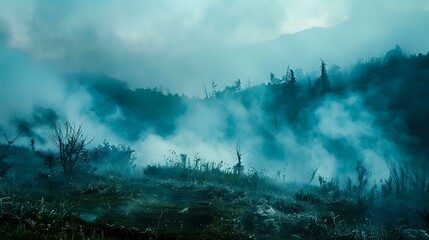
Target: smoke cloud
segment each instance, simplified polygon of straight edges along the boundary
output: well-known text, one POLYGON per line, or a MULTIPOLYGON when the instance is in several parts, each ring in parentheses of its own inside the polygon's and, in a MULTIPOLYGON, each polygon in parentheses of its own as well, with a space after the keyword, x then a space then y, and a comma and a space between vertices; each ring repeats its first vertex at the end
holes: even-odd
POLYGON ((286 169, 287 181, 307 182, 315 168, 321 176, 335 177, 342 181, 352 174, 357 161, 361 160, 371 170, 374 180, 387 176, 386 160, 401 162, 416 158, 425 158, 429 134, 424 126, 429 106, 421 101, 426 84, 406 85, 408 79, 427 79, 427 73, 413 69, 428 63, 390 65, 387 72, 367 74, 369 67, 358 58, 381 57, 380 68, 389 61, 389 53, 396 59, 398 49, 392 49, 384 59, 384 53, 397 44, 412 53, 426 52, 429 34, 426 30, 429 6, 425 0, 410 1, 392 4, 388 1, 303 1, 254 1, 247 3, 236 1, 131 1, 126 5, 115 0, 87 2, 80 0, 55 2, 35 1, 6 1, 0 7, 0 127, 8 133, 21 132, 20 144, 28 146, 29 138, 33 138, 49 149, 46 133, 55 122, 69 121, 82 126, 85 134, 94 139, 93 146, 107 140, 114 144, 129 144, 138 153, 138 165, 164 161, 172 151, 186 154, 192 159, 195 154, 209 161, 225 163, 227 168, 236 163, 234 148, 239 145, 244 152, 243 159, 246 169, 266 169, 269 175, 280 169, 286 169), (301 85, 299 102, 292 104, 288 97, 284 98, 276 87, 268 83, 270 72, 283 75, 289 63, 301 85), (331 64, 329 73, 334 93, 313 100, 309 92, 319 74, 320 57, 331 64), (232 93, 222 90, 241 78, 242 90, 232 93), (205 86, 217 96, 202 100, 205 86), (212 81, 220 85, 215 89, 209 88, 212 81), (410 92, 415 93, 413 97, 406 97, 410 92))

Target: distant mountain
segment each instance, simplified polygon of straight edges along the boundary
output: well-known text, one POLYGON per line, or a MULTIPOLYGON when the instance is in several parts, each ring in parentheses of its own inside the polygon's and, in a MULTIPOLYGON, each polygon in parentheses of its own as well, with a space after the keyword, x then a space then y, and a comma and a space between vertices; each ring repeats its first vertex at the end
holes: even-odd
POLYGON ((249 70, 254 71, 254 76, 268 76, 265 71, 268 69, 275 73, 284 73, 289 65, 292 69, 299 68, 303 68, 308 71, 314 70, 318 70, 319 62, 320 58, 326 61, 328 65, 336 64, 345 67, 353 66, 360 59, 365 60, 374 57, 382 57, 386 51, 399 44, 406 53, 425 53, 429 47, 428 41, 429 37, 429 31, 423 32, 420 30, 420 26, 425 25, 429 20, 429 14, 423 11, 416 14, 415 18, 411 19, 404 19, 399 16, 390 20, 388 24, 375 21, 370 28, 367 21, 356 21, 352 20, 346 21, 339 25, 329 28, 312 28, 293 34, 286 34, 274 39, 251 45, 233 54, 242 62, 249 66, 254 66, 249 70), (395 25, 395 32, 389 25, 395 25))

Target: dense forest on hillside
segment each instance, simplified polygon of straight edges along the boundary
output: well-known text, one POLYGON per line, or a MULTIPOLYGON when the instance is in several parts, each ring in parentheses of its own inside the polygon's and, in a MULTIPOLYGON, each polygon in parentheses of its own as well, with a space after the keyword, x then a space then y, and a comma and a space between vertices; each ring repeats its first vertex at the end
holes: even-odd
POLYGON ((240 121, 234 112, 226 106, 237 103, 244 107, 247 112, 257 109, 263 117, 251 124, 263 132, 275 125, 279 127, 291 127, 296 131, 306 131, 311 129, 312 112, 325 100, 343 101, 351 95, 355 95, 362 99, 364 108, 375 114, 377 124, 385 130, 398 144, 426 155, 426 147, 429 143, 429 132, 425 121, 429 113, 429 104, 426 100, 429 86, 427 82, 429 63, 429 55, 422 54, 406 56, 398 46, 388 52, 384 57, 362 60, 349 69, 343 70, 337 65, 328 65, 322 61, 319 75, 303 74, 301 68, 299 79, 292 69, 285 70, 286 74, 278 78, 274 73, 267 77, 267 82, 258 85, 244 87, 241 80, 237 80, 230 86, 220 89, 214 81, 205 89, 203 98, 190 97, 171 92, 162 88, 130 89, 125 82, 105 76, 82 74, 68 76, 68 83, 70 88, 84 87, 94 98, 91 109, 103 122, 128 138, 136 140, 140 133, 150 128, 157 134, 163 136, 172 135, 179 127, 178 120, 188 111, 192 111, 192 105, 202 104, 208 107, 221 108, 229 119, 226 134, 233 139, 238 134, 240 121), (127 117, 119 121, 109 122, 109 117, 119 109, 127 117))

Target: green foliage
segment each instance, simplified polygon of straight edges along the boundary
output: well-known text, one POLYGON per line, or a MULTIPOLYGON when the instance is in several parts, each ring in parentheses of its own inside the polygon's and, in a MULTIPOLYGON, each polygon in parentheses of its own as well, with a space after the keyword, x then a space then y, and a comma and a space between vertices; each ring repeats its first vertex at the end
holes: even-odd
POLYGON ((145 176, 157 179, 166 179, 182 181, 190 183, 201 184, 212 183, 230 186, 241 187, 248 189, 255 189, 271 185, 271 181, 262 171, 252 168, 246 173, 242 171, 239 175, 232 167, 224 168, 224 161, 217 162, 208 162, 202 158, 196 153, 193 159, 193 163, 189 157, 188 159, 186 154, 178 154, 174 151, 170 151, 170 155, 166 158, 166 162, 163 164, 150 164, 143 169, 145 176))
MULTIPOLYGON (((403 206, 381 198, 376 187, 366 190, 365 203, 375 202, 362 207, 356 198, 343 198, 333 197, 333 192, 338 191, 338 182, 319 177, 320 187, 297 191, 297 186, 280 186, 266 178, 263 172, 253 168, 239 176, 221 162, 208 162, 196 154, 192 157, 171 151, 164 164, 150 164, 144 170, 145 175, 132 178, 125 178, 118 176, 101 176, 84 183, 75 179, 62 187, 50 187, 39 184, 37 188, 2 182, 0 186, 0 232, 5 236, 37 239, 41 235, 51 238, 70 238, 89 239, 106 238, 110 239, 149 238, 179 238, 194 239, 203 236, 226 238, 233 237, 239 239, 251 236, 258 239, 281 239, 290 238, 319 239, 362 239, 366 236, 370 239, 397 239, 413 229, 421 229, 421 223, 416 215, 417 205, 408 205, 406 210, 400 211, 403 206), (25 190, 25 197, 16 194, 25 190)), ((357 197, 359 186, 363 186, 369 171, 360 162, 356 168, 356 180, 350 180, 350 187, 346 187, 343 193, 346 197, 348 189, 357 197)), ((423 221, 428 215, 423 209, 417 213, 423 221)), ((427 233, 423 230, 418 230, 423 237, 427 233)), ((101 147, 107 146, 111 149, 111 144, 104 143, 101 147)))
POLYGON ((282 79, 277 78, 274 73, 270 73, 270 83, 274 85, 280 84, 282 83, 282 79))
POLYGON ((369 182, 370 175, 371 175, 367 168, 360 159, 359 161, 358 159, 355 170, 356 174, 356 179, 355 183, 349 178, 346 182, 344 188, 344 193, 346 198, 352 199, 356 201, 359 209, 364 209, 368 205, 373 203, 376 197, 376 190, 377 188, 375 184, 368 193, 367 189, 369 182))
POLYGON ((327 196, 328 196, 333 200, 338 200, 340 197, 340 188, 338 182, 336 181, 332 178, 331 179, 329 182, 328 179, 321 176, 320 175, 318 179, 319 181, 320 191, 322 195, 327 196))
POLYGON ((362 161, 358 160, 357 163, 357 165, 355 169, 356 170, 357 178, 356 193, 359 199, 363 198, 363 196, 367 188, 368 184, 368 180, 370 176, 370 174, 367 169, 366 166, 363 165, 362 161))
POLYGON ((241 89, 241 80, 239 79, 237 80, 236 80, 232 86, 226 86, 224 90, 220 93, 220 97, 221 96, 229 94, 234 94, 238 93, 241 89))
POLYGON ((305 192, 302 190, 300 191, 295 193, 294 198, 298 201, 308 202, 312 204, 318 204, 322 202, 321 198, 317 195, 313 193, 309 192, 305 192))
POLYGON ((129 146, 123 145, 125 144, 114 145, 105 140, 102 145, 98 145, 91 153, 91 160, 92 164, 97 166, 101 172, 108 172, 127 173, 129 174, 134 166, 134 162, 136 158, 135 151, 129 146))
POLYGON ((327 71, 326 64, 322 59, 321 61, 321 65, 320 67, 321 73, 319 77, 316 81, 315 83, 316 91, 319 93, 326 93, 330 91, 331 89, 331 83, 330 83, 327 71))
POLYGON ((389 170, 389 178, 380 181, 381 185, 381 193, 384 198, 395 198, 395 197, 403 199, 418 198, 429 199, 429 170, 427 167, 426 163, 410 167, 406 165, 402 166, 395 163, 386 162, 389 170))
POLYGON ((286 87, 288 88, 290 93, 295 94, 296 94, 299 89, 300 89, 302 85, 298 83, 293 70, 290 70, 290 75, 289 79, 286 83, 286 87))

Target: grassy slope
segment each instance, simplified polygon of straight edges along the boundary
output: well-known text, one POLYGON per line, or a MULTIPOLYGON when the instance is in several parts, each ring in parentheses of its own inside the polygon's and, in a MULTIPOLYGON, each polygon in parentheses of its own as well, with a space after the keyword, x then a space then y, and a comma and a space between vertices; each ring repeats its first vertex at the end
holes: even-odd
POLYGON ((417 206, 398 199, 380 200, 362 203, 341 193, 342 196, 334 198, 330 192, 324 194, 318 187, 280 184, 255 173, 241 176, 215 170, 205 171, 168 166, 154 166, 146 168, 145 175, 126 180, 113 176, 95 178, 89 181, 75 181, 65 184, 52 181, 29 184, 19 184, 3 180, 0 190, 0 238, 5 239, 249 239, 253 238, 260 239, 403 239, 414 234, 419 239, 426 237, 427 226, 416 213, 417 206))

